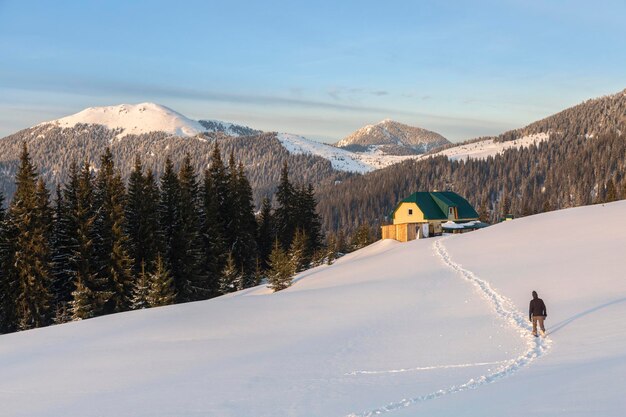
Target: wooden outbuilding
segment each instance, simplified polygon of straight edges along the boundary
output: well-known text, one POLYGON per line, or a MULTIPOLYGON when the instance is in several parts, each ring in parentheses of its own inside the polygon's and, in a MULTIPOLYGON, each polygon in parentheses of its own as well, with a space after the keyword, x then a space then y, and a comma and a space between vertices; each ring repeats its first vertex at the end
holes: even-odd
POLYGON ((443 229, 441 224, 449 221, 458 222, 466 222, 478 220, 479 215, 467 200, 452 191, 436 192, 416 192, 398 203, 391 215, 393 225, 382 225, 382 239, 394 239, 402 242, 406 242, 417 238, 441 235, 443 229))

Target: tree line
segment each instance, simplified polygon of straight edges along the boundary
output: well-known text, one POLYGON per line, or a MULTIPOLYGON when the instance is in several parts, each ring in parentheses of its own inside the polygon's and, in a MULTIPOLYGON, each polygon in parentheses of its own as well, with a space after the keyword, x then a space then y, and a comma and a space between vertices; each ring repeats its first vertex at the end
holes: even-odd
POLYGON ((158 180, 151 169, 146 170, 138 155, 126 184, 114 163, 111 151, 106 149, 97 168, 86 160, 81 164, 71 162, 66 182, 57 185, 54 200, 31 159, 27 146, 23 145, 15 180, 15 194, 6 209, 0 192, 0 331, 4 333, 136 309, 207 299, 256 285, 266 278, 274 290, 288 286, 294 273, 306 268, 326 255, 313 187, 290 183, 288 165, 284 164, 276 197, 277 206, 274 210, 269 199, 264 200, 260 213, 255 214, 251 187, 242 164, 231 154, 228 164, 224 162, 216 141, 207 167, 199 176, 187 154, 177 171, 168 157, 158 180), (288 260, 283 263, 278 255, 282 254, 288 260))

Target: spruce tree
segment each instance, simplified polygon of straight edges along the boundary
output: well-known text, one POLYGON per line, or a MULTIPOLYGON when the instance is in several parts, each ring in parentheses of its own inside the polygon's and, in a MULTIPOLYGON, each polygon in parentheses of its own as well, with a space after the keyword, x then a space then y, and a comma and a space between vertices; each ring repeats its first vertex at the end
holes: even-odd
POLYGON ((297 229, 288 254, 290 261, 292 269, 295 273, 300 272, 308 268, 311 258, 308 257, 307 252, 307 243, 308 239, 306 233, 301 229, 297 229))
POLYGON ((11 283, 14 287, 8 288, 10 296, 15 295, 15 316, 16 322, 12 324, 20 329, 27 329, 45 326, 51 322, 50 265, 51 256, 48 241, 50 229, 49 215, 50 209, 43 183, 36 184, 38 176, 30 158, 26 145, 24 143, 16 178, 16 191, 7 215, 9 227, 13 231, 8 237, 13 241, 10 248, 11 256, 8 272, 12 278, 11 283))
MULTIPOLYGON (((165 163, 165 169, 160 180, 160 198, 158 208, 160 229, 163 254, 163 260, 166 267, 173 276, 175 288, 177 293, 186 294, 183 285, 182 270, 180 264, 180 254, 181 248, 180 239, 181 224, 180 215, 180 189, 178 177, 174 171, 173 165, 171 160, 168 156, 165 163)), ((178 297, 183 297, 179 294, 178 297)))
POLYGON ((72 293, 72 300, 70 304, 71 316, 72 320, 75 321, 87 319, 94 317, 96 314, 96 307, 98 303, 96 302, 94 292, 80 279, 76 282, 75 289, 72 293))
POLYGON ((257 238, 258 256, 260 260, 260 266, 262 270, 266 270, 268 268, 269 256, 272 250, 272 245, 275 239, 274 226, 274 222, 270 200, 266 196, 262 203, 260 213, 258 219, 258 229, 257 238))
POLYGON ((275 292, 285 289, 291 285, 293 276, 295 272, 293 269, 293 265, 289 258, 278 241, 275 241, 270 257, 270 269, 267 271, 268 287, 275 292))
POLYGON ((143 168, 140 157, 136 156, 134 167, 130 175, 128 185, 128 194, 125 211, 126 223, 126 230, 129 240, 129 255, 133 260, 133 276, 139 276, 142 262, 149 272, 154 262, 159 249, 158 230, 157 208, 159 196, 158 189, 152 172, 148 171, 146 175, 143 174, 143 168))
MULTIPOLYGON (((54 323, 62 323, 70 320, 69 311, 69 305, 73 288, 71 288, 72 280, 68 267, 71 254, 68 248, 68 243, 69 237, 65 232, 65 222, 67 218, 61 185, 58 184, 56 190, 55 206, 52 237, 51 241, 52 255, 51 275, 52 279, 51 288, 51 294, 53 299, 54 323)), ((76 166, 74 163, 74 171, 76 174, 76 166)))
POLYGON ((368 245, 373 242, 373 239, 370 226, 366 224, 363 224, 358 227, 353 236, 351 242, 351 249, 356 250, 360 249, 368 245))
POLYGON ((222 235, 223 231, 218 216, 217 200, 209 170, 205 170, 204 174, 201 197, 202 201, 202 206, 200 219, 203 248, 201 264, 201 268, 207 275, 207 289, 209 292, 209 297, 214 297, 220 295, 219 279, 221 272, 221 260, 224 249, 224 240, 222 235))
POLYGON ((110 149, 107 148, 101 158, 101 165, 95 180, 94 197, 95 216, 94 223, 94 262, 98 279, 96 299, 100 302, 99 312, 106 313, 126 311, 130 309, 133 285, 133 281, 131 269, 132 261, 127 252, 128 237, 125 233, 125 219, 124 215, 125 203, 125 189, 120 173, 115 170, 113 159, 110 149))
POLYGON ((166 267, 160 254, 157 254, 157 256, 154 267, 149 279, 149 289, 147 298, 147 302, 150 307, 156 307, 174 304, 176 296, 173 279, 166 267))
POLYGON ((181 301, 195 301, 209 298, 211 291, 208 274, 201 269, 203 254, 202 237, 200 233, 200 196, 197 176, 191 164, 190 155, 185 156, 178 175, 179 189, 180 236, 179 267, 180 277, 175 277, 180 284, 179 288, 181 301))
POLYGON ((231 249, 233 257, 243 276, 244 284, 245 288, 253 282, 253 278, 257 254, 256 233, 257 226, 254 214, 254 207, 251 187, 245 175, 243 164, 239 163, 230 174, 231 180, 231 195, 233 196, 235 211, 232 215, 233 217, 233 226, 231 233, 237 238, 232 242, 231 249))
POLYGON ((285 162, 282 169, 280 180, 276 193, 277 207, 275 211, 276 236, 284 251, 290 247, 296 228, 296 197, 294 188, 289 179, 289 172, 287 163, 285 162))
POLYGON ((226 294, 232 292, 242 289, 243 286, 242 273, 239 269, 235 263, 234 255, 230 252, 227 257, 227 261, 223 271, 220 278, 220 290, 222 294, 226 294))
POLYGON ((10 230, 6 217, 6 212, 4 206, 4 195, 0 190, 0 333, 6 333, 16 330, 16 312, 15 307, 16 287, 15 275, 10 267, 11 263, 11 241, 9 232, 10 230))
POLYGON ((150 280, 145 267, 145 262, 142 262, 140 266, 140 270, 134 282, 133 293, 131 303, 131 308, 134 310, 149 308, 150 306, 148 300, 150 288, 150 280))
MULTIPOLYGON (((219 146, 216 140, 214 146, 208 171, 211 182, 211 185, 217 213, 217 225, 220 229, 220 234, 224 244, 224 254, 229 251, 233 240, 230 232, 232 224, 232 215, 234 211, 234 204, 230 190, 229 177, 229 173, 222 160, 219 146)), ((224 255, 221 260, 221 267, 225 263, 226 259, 224 255)))
POLYGON ((296 212, 293 214, 296 220, 297 226, 303 230, 307 237, 306 247, 304 255, 305 259, 311 260, 315 252, 321 249, 323 236, 321 230, 321 221, 316 209, 317 202, 316 201, 313 188, 311 184, 306 187, 300 187, 296 192, 296 212))
POLYGON ((94 245, 94 223, 96 215, 94 207, 93 184, 93 178, 89 161, 85 160, 78 175, 76 176, 71 175, 64 191, 64 195, 67 223, 65 227, 69 237, 69 250, 71 254, 68 265, 68 271, 72 278, 71 283, 71 304, 72 320, 78 320, 93 317, 102 303, 97 301, 94 292, 98 286, 94 245))

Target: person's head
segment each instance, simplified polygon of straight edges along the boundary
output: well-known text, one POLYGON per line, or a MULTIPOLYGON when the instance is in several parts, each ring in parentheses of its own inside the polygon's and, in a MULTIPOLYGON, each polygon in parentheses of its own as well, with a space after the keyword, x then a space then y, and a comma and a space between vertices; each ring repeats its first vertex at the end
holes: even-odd
POLYGON ((532 295, 534 299, 537 299, 538 297, 538 295, 536 291, 532 291, 532 295))

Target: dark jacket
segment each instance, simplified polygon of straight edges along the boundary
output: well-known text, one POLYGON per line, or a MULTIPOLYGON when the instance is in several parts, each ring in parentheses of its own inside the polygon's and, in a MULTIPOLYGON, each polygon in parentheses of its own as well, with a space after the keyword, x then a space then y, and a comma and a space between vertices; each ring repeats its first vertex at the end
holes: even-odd
POLYGON ((533 315, 534 316, 542 316, 547 317, 547 312, 546 307, 542 299, 538 298, 534 298, 534 299, 530 301, 529 312, 529 320, 531 320, 533 315))

